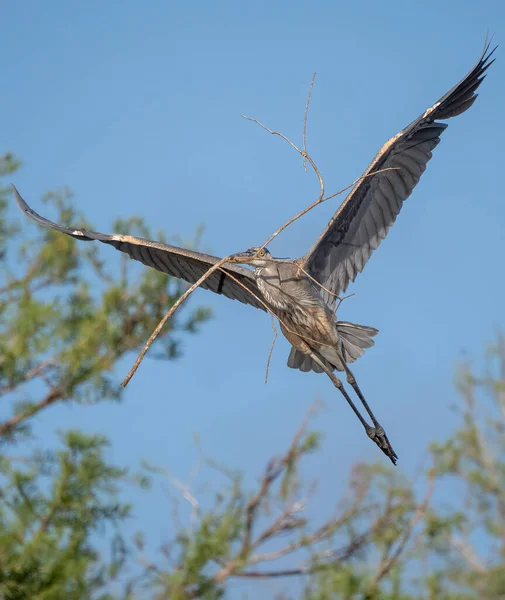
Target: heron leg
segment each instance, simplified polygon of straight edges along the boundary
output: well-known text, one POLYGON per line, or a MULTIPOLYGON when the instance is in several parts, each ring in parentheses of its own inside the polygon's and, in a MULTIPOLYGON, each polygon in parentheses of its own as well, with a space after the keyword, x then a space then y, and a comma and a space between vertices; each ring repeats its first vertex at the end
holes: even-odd
POLYGON ((368 434, 369 430, 374 430, 368 424, 359 411, 345 389, 342 382, 324 363, 316 354, 311 352, 310 355, 313 360, 319 365, 328 376, 331 380, 335 387, 340 391, 363 426, 368 434))
POLYGON ((384 429, 377 420, 373 412, 369 406, 362 393, 353 374, 346 364, 343 362, 346 375, 347 381, 353 388, 371 419, 375 428, 375 436, 384 443, 384 448, 388 448, 391 453, 391 456, 386 452, 393 462, 396 462, 393 460, 398 458, 391 445, 388 439, 384 429))
POLYGON ((341 380, 326 365, 316 353, 311 350, 310 351, 304 350, 323 370, 328 376, 336 388, 340 391, 363 426, 369 438, 376 443, 379 447, 390 459, 396 465, 397 456, 388 440, 383 428, 378 423, 369 408, 360 391, 358 395, 369 413, 375 426, 371 427, 363 417, 346 391, 341 380))

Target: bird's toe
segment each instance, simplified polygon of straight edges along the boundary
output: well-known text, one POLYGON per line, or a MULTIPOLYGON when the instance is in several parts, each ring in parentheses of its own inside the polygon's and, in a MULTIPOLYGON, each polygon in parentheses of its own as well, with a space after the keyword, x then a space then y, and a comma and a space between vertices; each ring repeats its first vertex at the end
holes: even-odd
POLYGON ((371 440, 375 442, 384 453, 390 458, 391 462, 395 465, 398 458, 389 441, 386 434, 384 429, 379 425, 376 427, 368 427, 366 431, 371 440))

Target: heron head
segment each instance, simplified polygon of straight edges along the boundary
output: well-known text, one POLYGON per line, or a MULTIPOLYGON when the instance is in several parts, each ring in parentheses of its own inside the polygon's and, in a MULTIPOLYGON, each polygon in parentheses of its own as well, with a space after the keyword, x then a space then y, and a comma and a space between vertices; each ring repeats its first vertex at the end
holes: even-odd
POLYGON ((253 247, 243 252, 234 255, 235 259, 243 264, 249 264, 260 267, 265 266, 268 261, 272 260, 272 257, 270 253, 267 248, 253 247))

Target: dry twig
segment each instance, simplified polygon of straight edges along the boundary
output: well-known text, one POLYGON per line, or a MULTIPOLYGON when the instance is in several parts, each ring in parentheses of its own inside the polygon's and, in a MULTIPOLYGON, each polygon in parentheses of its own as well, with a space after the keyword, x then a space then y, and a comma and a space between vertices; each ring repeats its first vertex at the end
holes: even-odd
POLYGON ((265 379, 265 385, 268 381, 269 370, 271 358, 275 344, 278 334, 277 330, 275 326, 275 322, 273 313, 271 313, 271 323, 274 335, 269 353, 266 366, 265 379))
MULTIPOLYGON (((360 479, 357 485, 350 482, 353 493, 353 503, 338 516, 331 517, 316 529, 310 533, 304 531, 305 520, 295 515, 305 509, 305 501, 289 501, 278 516, 253 537, 253 530, 258 526, 259 512, 265 505, 273 491, 271 486, 289 469, 291 464, 300 457, 302 451, 302 440, 310 413, 296 433, 288 450, 280 459, 270 461, 256 493, 249 501, 244 510, 245 530, 240 547, 235 553, 219 563, 219 569, 212 578, 215 583, 219 584, 232 577, 245 578, 271 578, 303 575, 312 573, 323 564, 332 564, 335 568, 343 564, 367 546, 377 532, 391 524, 396 507, 393 502, 386 502, 379 514, 367 528, 351 537, 350 541, 341 547, 320 552, 314 551, 315 547, 332 539, 335 534, 360 513, 364 514, 371 507, 364 502, 370 489, 371 482, 370 478, 360 479), (301 549, 312 550, 312 557, 293 568, 264 570, 256 569, 256 565, 272 562, 297 552, 301 549), (257 552, 261 546, 277 540, 287 531, 297 531, 301 533, 296 538, 276 549, 265 552, 257 552)), ((430 492, 425 500, 414 516, 407 533, 402 535, 397 552, 401 552, 411 532, 424 512, 430 492)), ((390 568, 390 563, 383 565, 384 570, 390 568)), ((398 557, 395 552, 393 561, 398 557)))
POLYGON ((154 341, 161 330, 168 320, 193 291, 203 283, 211 274, 225 263, 231 261, 231 255, 223 258, 209 268, 202 277, 183 293, 161 320, 140 352, 134 364, 125 378, 121 383, 122 387, 126 387, 143 359, 147 351, 154 341))
POLYGON ((309 162, 318 179, 320 187, 320 193, 318 197, 314 202, 287 221, 272 234, 259 248, 260 249, 265 247, 287 227, 317 206, 339 195, 352 188, 361 181, 369 177, 391 170, 400 170, 397 168, 386 168, 364 174, 347 186, 328 196, 324 197, 325 187, 323 178, 317 166, 306 150, 300 150, 291 140, 281 133, 270 129, 258 120, 244 115, 240 115, 245 119, 255 123, 272 135, 276 135, 282 138, 288 143, 305 159, 309 162))
POLYGON ((310 408, 300 427, 295 434, 288 450, 282 458, 277 461, 273 460, 269 462, 257 493, 250 500, 246 508, 246 522, 245 533, 240 553, 243 557, 253 548, 257 547, 258 543, 258 539, 255 543, 251 541, 252 529, 258 508, 263 500, 267 495, 272 485, 281 474, 284 468, 292 461, 296 454, 299 443, 306 430, 309 420, 317 408, 314 403, 310 408))
POLYGON ((297 266, 299 270, 300 271, 314 283, 331 296, 336 297, 334 298, 339 299, 339 296, 329 290, 318 281, 309 273, 301 266, 300 261, 296 260, 291 261, 287 261, 297 266))
POLYGON ((351 293, 342 297, 337 297, 338 303, 336 306, 335 311, 336 313, 343 301, 355 295, 355 293, 351 293))
MULTIPOLYGON (((244 119, 254 122, 271 134, 279 136, 292 146, 304 159, 304 165, 309 162, 318 179, 320 187, 320 194, 314 202, 287 221, 268 238, 258 250, 266 246, 286 228, 318 205, 343 193, 365 178, 390 170, 398 170, 394 168, 387 168, 363 175, 349 185, 329 196, 324 196, 325 188, 323 178, 317 166, 306 150, 306 130, 308 110, 315 77, 314 73, 309 90, 304 117, 303 142, 303 150, 299 149, 293 142, 282 133, 271 130, 256 119, 242 115, 244 119)), ((193 291, 198 287, 216 270, 220 268, 223 264, 232 260, 232 255, 220 260, 209 268, 206 273, 185 292, 175 303, 165 315, 159 323, 140 352, 134 364, 121 384, 125 388, 138 368, 148 350, 168 320, 193 291)), ((277 317, 267 305, 248 289, 247 291, 253 295, 267 308, 268 312, 277 317)), ((309 275, 314 282, 331 294, 323 285, 309 275)), ((308 275, 302 266, 297 262, 298 268, 308 275)), ((267 362, 269 363, 273 345, 267 362)), ((268 375, 268 365, 267 366, 267 377, 268 375)), ((238 279, 231 277, 236 281, 238 279)))
MULTIPOLYGON (((311 96, 316 75, 315 72, 312 77, 307 99, 304 116, 303 129, 303 150, 305 153, 307 149, 306 145, 307 135, 307 119, 311 96)), ((306 157, 304 157, 304 170, 307 171, 306 164, 306 157)))
POLYGON ((404 551, 409 541, 413 531, 426 512, 430 500, 434 490, 435 478, 435 471, 430 471, 428 487, 423 500, 416 510, 410 522, 405 528, 396 548, 394 552, 383 557, 380 562, 377 571, 368 588, 369 591, 373 590, 384 576, 389 572, 404 551))
POLYGON ((487 573, 487 570, 480 560, 470 543, 461 538, 452 536, 449 540, 450 545, 456 550, 465 561, 469 567, 481 574, 487 573))

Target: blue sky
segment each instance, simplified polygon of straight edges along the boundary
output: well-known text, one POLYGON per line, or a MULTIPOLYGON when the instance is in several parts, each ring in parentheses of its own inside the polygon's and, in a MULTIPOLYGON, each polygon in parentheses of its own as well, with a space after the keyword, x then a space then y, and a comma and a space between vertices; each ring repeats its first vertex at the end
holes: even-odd
MULTIPOLYGON (((220 256, 262 243, 280 224, 318 197, 317 181, 290 147, 239 117, 243 112, 301 142, 303 112, 311 74, 317 71, 308 124, 308 149, 323 173, 328 191, 336 191, 359 177, 382 144, 427 108, 459 80, 478 59, 488 29, 503 45, 505 5, 498 0, 485 2, 421 2, 191 2, 90 2, 10 3, 2 8, 3 89, 0 98, 2 151, 13 150, 25 163, 13 181, 36 209, 44 192, 66 184, 76 193, 76 203, 98 230, 109 231, 114 218, 140 214, 152 228, 189 238, 201 223, 205 224, 204 248, 220 256)), ((505 130, 503 106, 504 59, 500 48, 476 103, 466 114, 451 120, 428 168, 390 233, 350 290, 356 294, 341 307, 340 318, 379 328, 376 344, 354 367, 355 374, 400 457, 400 468, 410 475, 422 464, 428 442, 448 435, 456 421, 449 407, 457 400, 453 384, 456 360, 470 356, 478 363, 484 344, 503 325, 505 208, 501 176, 505 130)), ((336 499, 351 465, 358 460, 384 460, 326 377, 289 370, 286 366, 288 343, 278 338, 266 387, 262 382, 272 334, 269 318, 254 309, 200 290, 192 301, 211 305, 215 316, 197 336, 183 338, 183 358, 170 364, 146 360, 126 391, 123 404, 98 407, 63 407, 48 412, 40 421, 40 441, 56 427, 78 425, 113 438, 112 459, 131 466, 143 458, 168 466, 177 477, 187 479, 198 456, 192 434, 197 431, 207 452, 232 467, 259 474, 270 454, 283 450, 315 397, 326 403, 312 425, 324 433, 323 450, 308 462, 309 475, 320 478, 318 501, 323 509, 336 499)), ((275 256, 303 255, 340 203, 336 198, 291 227, 270 248, 275 256)), ((154 537, 171 533, 165 495, 138 496, 138 522, 154 537)), ((126 360, 116 374, 121 379, 130 365, 126 360)))

